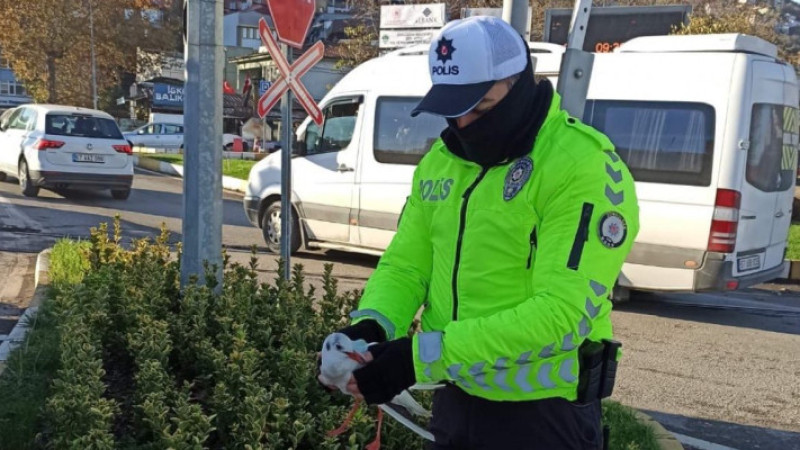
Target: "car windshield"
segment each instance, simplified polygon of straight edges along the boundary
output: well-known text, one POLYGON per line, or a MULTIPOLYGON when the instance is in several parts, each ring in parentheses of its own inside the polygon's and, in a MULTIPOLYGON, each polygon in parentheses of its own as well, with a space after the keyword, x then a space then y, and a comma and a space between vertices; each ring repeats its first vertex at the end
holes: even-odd
POLYGON ((111 119, 97 117, 86 115, 64 114, 47 114, 45 124, 45 133, 51 135, 98 138, 109 139, 123 139, 122 135, 116 123, 111 119))

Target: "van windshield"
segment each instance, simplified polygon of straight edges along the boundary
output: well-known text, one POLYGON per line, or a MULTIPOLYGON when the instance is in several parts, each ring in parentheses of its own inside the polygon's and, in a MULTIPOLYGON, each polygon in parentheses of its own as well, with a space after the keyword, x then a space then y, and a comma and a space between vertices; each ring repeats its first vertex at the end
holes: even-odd
POLYGON ((430 149, 433 143, 447 126, 446 122, 443 118, 427 114, 421 114, 416 117, 410 117, 411 112, 417 105, 422 98, 408 97, 382 97, 377 99, 374 138, 374 154, 377 161, 383 163, 405 164, 412 165, 417 164, 430 149))
POLYGON ((625 162, 636 181, 701 186, 710 186, 713 160, 715 112, 712 106, 700 103, 602 100, 591 100, 586 103, 584 121, 605 134, 615 146, 618 154, 625 162))

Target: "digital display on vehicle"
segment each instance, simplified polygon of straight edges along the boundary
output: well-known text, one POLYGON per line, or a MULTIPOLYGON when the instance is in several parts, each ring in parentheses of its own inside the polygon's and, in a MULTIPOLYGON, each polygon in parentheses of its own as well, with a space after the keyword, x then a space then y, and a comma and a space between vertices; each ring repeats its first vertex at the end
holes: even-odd
MULTIPOLYGON (((691 5, 682 5, 678 6, 626 7, 593 7, 590 12, 589 22, 583 47, 583 51, 599 53, 611 52, 625 42, 636 37, 663 35, 671 34, 672 29, 688 21, 688 16, 691 11, 691 5)), ((546 11, 545 21, 544 40, 547 42, 565 45, 567 41, 572 13, 572 9, 551 9, 546 11)))

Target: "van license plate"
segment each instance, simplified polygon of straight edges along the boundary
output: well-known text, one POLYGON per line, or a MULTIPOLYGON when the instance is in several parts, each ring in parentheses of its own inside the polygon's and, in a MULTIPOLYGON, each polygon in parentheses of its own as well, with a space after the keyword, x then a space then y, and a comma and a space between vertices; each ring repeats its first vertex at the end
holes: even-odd
POLYGON ((738 271, 741 272, 755 270, 760 268, 760 255, 754 255, 738 259, 738 271))
POLYGON ((104 155, 94 154, 85 154, 77 153, 73 155, 73 161, 76 162, 102 163, 106 162, 104 161, 104 155))

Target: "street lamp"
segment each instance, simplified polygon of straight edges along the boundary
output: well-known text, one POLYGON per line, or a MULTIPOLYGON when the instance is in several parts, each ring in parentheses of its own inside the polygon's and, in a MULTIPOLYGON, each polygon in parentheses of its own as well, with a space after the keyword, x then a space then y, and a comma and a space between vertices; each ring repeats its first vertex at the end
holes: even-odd
POLYGON ((87 0, 89 10, 90 30, 91 59, 92 73, 92 86, 93 108, 97 110, 98 106, 97 88, 96 71, 95 44, 94 38, 93 15, 92 0, 87 0))

